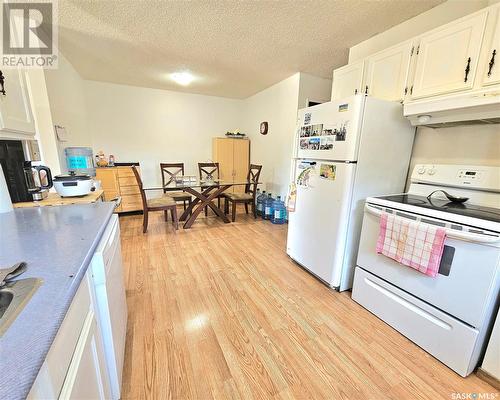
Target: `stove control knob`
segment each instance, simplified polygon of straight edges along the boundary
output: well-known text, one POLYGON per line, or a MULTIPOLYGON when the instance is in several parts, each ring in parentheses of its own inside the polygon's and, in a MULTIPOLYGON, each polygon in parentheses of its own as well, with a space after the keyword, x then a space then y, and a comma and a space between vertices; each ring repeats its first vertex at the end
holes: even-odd
POLYGON ((437 168, 433 167, 429 169, 428 172, 429 175, 434 175, 436 173, 436 169, 437 168))
POLYGON ((426 170, 425 166, 421 166, 417 171, 417 173, 421 175, 425 173, 426 171, 426 170))

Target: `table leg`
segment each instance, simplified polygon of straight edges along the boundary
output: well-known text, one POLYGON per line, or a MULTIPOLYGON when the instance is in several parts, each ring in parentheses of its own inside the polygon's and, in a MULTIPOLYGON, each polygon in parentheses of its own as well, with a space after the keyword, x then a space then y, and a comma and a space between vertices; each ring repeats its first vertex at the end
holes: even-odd
MULTIPOLYGON (((207 206, 211 208, 225 223, 229 223, 230 221, 221 209, 216 206, 213 202, 214 199, 229 188, 232 186, 230 185, 225 185, 221 186, 216 186, 210 187, 206 189, 202 192, 198 192, 191 188, 184 189, 189 193, 196 197, 196 198, 192 203, 191 209, 194 210, 185 223, 183 227, 186 229, 190 228, 198 216, 203 210, 207 206), (214 190, 210 195, 209 193, 213 190, 214 190), (197 204, 196 208, 193 207, 197 204)), ((182 217, 186 218, 189 213, 190 209, 189 208, 183 213, 182 217)))
MULTIPOLYGON (((186 210, 185 209, 183 213, 179 219, 179 221, 185 221, 192 212, 193 208, 200 202, 200 198, 198 196, 200 193, 190 188, 189 189, 185 189, 185 191, 195 196, 195 199, 191 201, 189 205, 186 210)), ((209 188, 209 190, 203 192, 208 192, 213 188, 209 188)))

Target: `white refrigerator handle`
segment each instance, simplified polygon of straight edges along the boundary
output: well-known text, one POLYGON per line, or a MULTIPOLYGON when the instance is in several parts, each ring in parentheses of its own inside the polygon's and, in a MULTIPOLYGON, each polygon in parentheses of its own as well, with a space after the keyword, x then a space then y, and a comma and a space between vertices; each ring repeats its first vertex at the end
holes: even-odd
MULTIPOLYGON (((467 241, 477 243, 495 243, 500 242, 500 236, 496 235, 492 235, 476 234, 467 232, 457 231, 458 230, 444 228, 446 232, 446 236, 449 238, 467 241)), ((365 211, 371 214, 379 217, 382 215, 383 211, 373 207, 365 203, 365 211)), ((421 222, 419 223, 425 224, 425 222, 421 222)))

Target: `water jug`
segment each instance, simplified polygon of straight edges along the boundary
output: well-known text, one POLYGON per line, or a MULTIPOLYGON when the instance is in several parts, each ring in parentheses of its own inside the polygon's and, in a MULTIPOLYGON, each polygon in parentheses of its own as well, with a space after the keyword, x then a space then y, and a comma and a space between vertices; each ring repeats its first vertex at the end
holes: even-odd
POLYGON ((264 205, 264 209, 263 218, 270 221, 273 215, 273 204, 274 200, 271 193, 268 193, 268 195, 265 200, 263 204, 264 205))
POLYGON ((259 195, 256 200, 256 212, 258 216, 262 216, 263 214, 264 207, 263 204, 264 200, 266 197, 266 191, 263 191, 262 194, 259 195))
POLYGON ((276 197, 278 198, 274 201, 273 206, 273 216, 271 220, 272 223, 277 224, 281 224, 285 223, 286 219, 286 207, 284 203, 279 196, 276 197))

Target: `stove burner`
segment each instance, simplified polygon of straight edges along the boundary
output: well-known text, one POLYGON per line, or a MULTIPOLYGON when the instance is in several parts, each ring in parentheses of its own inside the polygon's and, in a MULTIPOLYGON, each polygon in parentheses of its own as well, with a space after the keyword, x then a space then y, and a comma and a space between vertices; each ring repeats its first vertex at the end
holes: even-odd
POLYGON ((500 209, 496 208, 478 206, 472 204, 452 202, 450 201, 433 198, 426 198, 426 197, 409 194, 404 194, 400 195, 394 195, 377 197, 379 198, 398 203, 410 205, 455 214, 475 218, 496 222, 500 224, 500 209))

